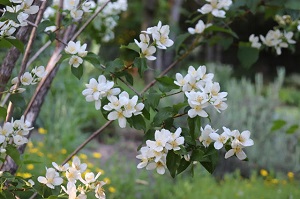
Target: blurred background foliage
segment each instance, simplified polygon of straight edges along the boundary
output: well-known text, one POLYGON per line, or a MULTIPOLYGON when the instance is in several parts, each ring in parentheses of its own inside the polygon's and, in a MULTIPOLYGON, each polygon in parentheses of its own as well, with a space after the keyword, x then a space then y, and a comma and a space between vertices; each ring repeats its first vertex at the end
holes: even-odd
MULTIPOLYGON (((221 129, 224 125, 232 129, 250 130, 256 146, 248 150, 249 162, 243 162, 237 161, 233 158, 225 161, 221 158, 219 166, 214 174, 218 182, 196 166, 195 178, 190 178, 188 172, 173 180, 168 176, 158 176, 153 172, 137 171, 135 159, 136 149, 141 142, 141 132, 136 132, 131 129, 121 130, 116 126, 112 125, 82 152, 81 159, 87 159, 92 163, 88 168, 103 171, 110 182, 106 187, 108 191, 108 198, 184 198, 198 198, 201 194, 203 198, 294 198, 300 197, 298 180, 300 179, 300 147, 299 140, 300 132, 297 127, 292 133, 287 132, 291 125, 299 125, 300 113, 300 84, 299 80, 300 46, 296 43, 294 52, 284 49, 282 55, 278 56, 270 51, 261 52, 258 61, 250 67, 243 67, 237 58, 238 44, 239 40, 247 42, 249 37, 252 33, 265 35, 276 23, 272 17, 276 14, 289 14, 295 19, 300 17, 300 0, 236 0, 227 15, 235 16, 235 20, 224 22, 239 36, 238 40, 222 33, 212 38, 194 51, 185 61, 181 62, 168 76, 174 77, 175 73, 186 71, 189 65, 197 66, 206 64, 209 72, 215 72, 215 81, 220 82, 221 90, 228 92, 228 109, 220 114, 213 111, 209 111, 214 129, 221 129), (105 156, 101 147, 111 145, 114 150, 99 161, 99 155, 93 155, 94 151, 105 156), (274 121, 284 120, 286 124, 272 130, 274 121), (294 175, 287 175, 289 171, 294 175), (124 151, 130 153, 124 155, 124 151), (132 145, 128 146, 129 140, 132 145)), ((27 148, 28 152, 36 151, 29 158, 37 161, 22 167, 19 171, 19 175, 31 173, 36 176, 44 174, 44 165, 50 166, 52 161, 60 162, 90 134, 106 122, 101 113, 95 110, 93 103, 87 103, 81 93, 84 88, 84 84, 92 77, 97 78, 102 72, 85 63, 84 76, 79 81, 72 75, 67 63, 63 63, 43 106, 35 128, 40 130, 34 133, 32 145, 27 148)), ((83 42, 87 42, 91 51, 99 54, 102 64, 119 57, 129 62, 136 56, 135 52, 124 49, 120 49, 120 45, 126 45, 138 37, 140 31, 157 24, 160 19, 165 24, 170 24, 172 33, 171 37, 175 40, 177 35, 187 32, 187 28, 194 25, 196 20, 192 20, 197 14, 196 10, 204 4, 205 0, 129 0, 128 11, 121 14, 114 32, 115 40, 105 43, 101 42, 101 35, 92 24, 79 39, 83 42)), ((157 55, 158 59, 150 68, 160 70, 167 66, 176 56, 171 48, 168 52, 157 55)), ((146 80, 139 79, 136 71, 131 72, 136 77, 134 84, 140 92, 146 80)), ((51 53, 51 46, 48 51, 40 56, 34 65, 43 65, 46 57, 51 53)), ((36 43, 35 48, 45 41, 44 37, 40 36, 36 43)), ((207 124, 208 120, 203 120, 201 124, 207 124)))

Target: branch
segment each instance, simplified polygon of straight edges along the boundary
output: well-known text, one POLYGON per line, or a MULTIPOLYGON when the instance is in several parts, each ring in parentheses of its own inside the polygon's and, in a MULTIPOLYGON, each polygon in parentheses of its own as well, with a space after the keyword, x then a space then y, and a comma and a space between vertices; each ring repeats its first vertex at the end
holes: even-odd
POLYGON ((113 121, 109 121, 105 123, 101 128, 96 131, 89 137, 79 146, 63 161, 62 165, 64 165, 66 163, 75 155, 83 148, 94 138, 101 133, 104 129, 110 125, 113 121))

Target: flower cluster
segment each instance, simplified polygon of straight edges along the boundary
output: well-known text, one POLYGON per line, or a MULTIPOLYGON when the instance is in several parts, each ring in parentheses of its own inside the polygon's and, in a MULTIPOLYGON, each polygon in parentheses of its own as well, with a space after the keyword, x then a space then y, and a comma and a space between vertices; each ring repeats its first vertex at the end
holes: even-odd
POLYGON ((181 87, 179 88, 184 92, 186 97, 187 97, 188 103, 191 108, 188 112, 189 117, 193 118, 197 116, 197 115, 203 117, 208 117, 208 115, 204 109, 205 108, 211 105, 218 111, 227 109, 227 104, 224 102, 228 99, 226 97, 228 92, 220 92, 220 86, 218 82, 213 82, 212 80, 215 74, 210 73, 206 74, 206 66, 201 66, 196 70, 192 65, 188 69, 188 74, 183 77, 183 75, 179 73, 176 73, 176 81, 173 82, 177 85, 181 87))
MULTIPOLYGON (((36 84, 43 78, 47 75, 47 71, 46 71, 44 66, 37 66, 30 72, 26 72, 20 77, 20 81, 23 86, 35 85, 36 84)), ((17 90, 14 88, 16 88, 15 85, 19 82, 18 77, 14 77, 11 81, 12 83, 12 87, 11 85, 10 92, 12 93, 16 93, 14 92, 20 93, 25 91, 25 88, 17 88, 17 90)))
POLYGON ((17 120, 9 122, 5 122, 2 127, 0 125, 0 153, 5 153, 7 145, 11 143, 16 147, 24 144, 28 142, 28 140, 25 136, 29 134, 29 131, 33 129, 33 127, 29 127, 32 125, 27 121, 26 122, 23 115, 20 119, 21 120, 17 120))
POLYGON ((225 18, 225 16, 226 12, 223 10, 228 10, 232 3, 232 0, 205 0, 210 3, 204 5, 199 9, 197 11, 203 14, 206 14, 211 13, 213 16, 221 18, 225 18))
POLYGON ((172 133, 168 130, 164 129, 155 131, 155 141, 151 140, 147 140, 146 143, 147 146, 142 147, 140 150, 140 154, 135 157, 141 160, 141 161, 137 166, 138 170, 139 169, 146 167, 147 170, 152 170, 156 169, 159 174, 163 174, 165 173, 166 165, 166 158, 169 150, 177 151, 181 149, 180 147, 184 144, 184 137, 180 136, 181 132, 182 132, 181 128, 177 128, 175 132, 173 133, 172 133))
POLYGON ((113 95, 108 96, 107 98, 110 102, 102 108, 107 111, 111 111, 108 115, 108 119, 111 120, 118 120, 119 125, 122 129, 126 127, 126 118, 129 118, 133 116, 133 115, 137 115, 142 114, 141 110, 142 111, 144 107, 144 103, 137 103, 138 99, 138 95, 134 95, 130 100, 129 94, 125 91, 121 92, 123 93, 120 93, 118 97, 117 97, 113 95))
MULTIPOLYGON (((102 42, 107 42, 111 40, 115 37, 113 30, 117 25, 118 19, 119 19, 118 15, 127 10, 128 4, 127 5, 127 0, 118 0, 113 2, 109 2, 105 8, 99 14, 93 22, 93 26, 98 32, 99 36, 101 36, 102 40, 102 42)), ((104 0, 98 0, 97 4, 101 7, 105 3, 108 1, 104 0)))
POLYGON ((86 97, 86 101, 89 102, 95 101, 95 106, 96 110, 99 110, 101 107, 101 99, 105 97, 113 96, 117 95, 122 91, 118 88, 113 88, 114 84, 114 82, 112 81, 108 81, 104 75, 100 75, 98 78, 98 82, 96 79, 92 78, 89 80, 89 84, 86 84, 86 89, 82 91, 82 94, 86 97))
MULTIPOLYGON (((294 33, 290 31, 290 32, 283 31, 285 32, 283 32, 278 29, 274 30, 269 30, 266 36, 260 35, 260 39, 262 43, 263 44, 267 47, 271 47, 275 49, 277 54, 277 55, 281 55, 282 51, 280 50, 283 48, 288 48, 289 46, 289 44, 294 44, 297 42, 296 41, 292 39, 294 33)), ((261 45, 260 41, 259 43, 259 38, 253 34, 251 36, 250 34, 249 40, 251 44, 251 47, 255 48, 260 49, 261 45)))
POLYGON ((207 28, 212 25, 211 23, 207 24, 203 24, 205 23, 201 20, 199 20, 195 27, 196 28, 188 28, 188 32, 191 34, 202 34, 206 28, 207 28))
POLYGON ((8 19, 4 21, 0 21, 0 38, 5 37, 12 39, 16 39, 13 35, 17 28, 28 25, 28 21, 27 20, 30 14, 35 14, 39 11, 39 7, 35 5, 31 5, 33 4, 33 0, 8 0, 13 4, 10 6, 6 6, 4 10, 4 12, 2 16, 6 16, 5 15, 6 12, 13 13, 17 15, 17 21, 14 21, 10 19, 8 19))
POLYGON ((169 38, 170 28, 169 30, 169 25, 162 25, 161 21, 159 21, 157 26, 147 28, 147 30, 141 32, 144 33, 139 35, 140 41, 134 40, 137 45, 140 49, 141 50, 140 55, 141 57, 145 57, 149 60, 154 60, 157 58, 156 57, 152 55, 156 52, 156 47, 160 49, 167 49, 165 48, 170 47, 175 43, 169 38), (151 44, 149 35, 153 36, 152 37, 153 42, 151 44))
POLYGON ((211 143, 214 143, 214 148, 218 150, 220 150, 224 145, 228 145, 232 148, 226 152, 225 157, 226 159, 234 155, 236 155, 238 159, 243 160, 247 158, 246 154, 243 150, 243 148, 254 145, 254 143, 252 139, 250 139, 250 131, 246 130, 241 133, 237 130, 233 130, 233 131, 225 127, 223 127, 223 133, 220 134, 216 133, 219 130, 214 130, 210 125, 206 125, 203 129, 201 126, 201 137, 200 135, 199 140, 203 145, 204 147, 208 147, 211 143))
POLYGON ((87 44, 83 44, 81 47, 80 41, 77 41, 76 43, 72 41, 71 40, 65 48, 65 52, 72 55, 72 56, 69 60, 69 64, 74 67, 77 68, 83 63, 83 59, 82 58, 86 56, 88 52, 86 50, 87 44))
POLYGON ((75 156, 72 161, 72 164, 70 165, 67 163, 61 166, 54 162, 51 163, 54 168, 46 168, 46 173, 45 177, 40 175, 37 180, 41 183, 52 189, 56 186, 60 186, 64 181, 61 176, 65 176, 67 182, 67 187, 61 186, 63 191, 69 196, 69 199, 75 199, 77 198, 82 199, 86 199, 87 197, 86 193, 92 191, 95 193, 95 197, 101 199, 105 199, 105 194, 103 188, 104 182, 97 180, 101 174, 100 172, 96 175, 92 172, 86 172, 87 167, 87 164, 81 162, 79 158, 75 156), (81 177, 85 171, 84 179, 81 177), (63 171, 65 175, 60 175, 63 171))

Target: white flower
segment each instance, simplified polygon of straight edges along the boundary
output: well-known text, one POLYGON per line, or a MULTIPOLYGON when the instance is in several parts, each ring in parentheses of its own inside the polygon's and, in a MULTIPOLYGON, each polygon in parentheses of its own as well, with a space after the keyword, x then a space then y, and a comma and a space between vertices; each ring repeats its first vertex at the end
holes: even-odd
POLYGON ((80 177, 80 172, 81 174, 80 170, 77 170, 77 169, 73 167, 69 167, 66 172, 66 176, 69 182, 76 183, 76 182, 80 177))
POLYGON ((102 186, 106 184, 102 181, 99 183, 98 183, 95 189, 95 197, 99 199, 105 199, 106 198, 105 195, 104 191, 102 187, 104 187, 102 186))
POLYGON ((222 148, 225 143, 226 143, 229 138, 226 132, 224 132, 220 135, 214 132, 212 133, 209 134, 209 135, 211 139, 215 141, 214 145, 215 149, 217 149, 218 150, 222 148))
POLYGON ((5 122, 2 128, 0 125, 0 135, 5 136, 7 137, 13 133, 13 125, 9 122, 5 122))
POLYGON ((241 145, 245 147, 254 145, 254 143, 252 139, 250 139, 250 135, 251 135, 250 131, 246 130, 241 133, 237 130, 233 130, 235 131, 227 131, 227 135, 228 133, 229 135, 234 137, 235 139, 239 141, 241 145))
POLYGON ((156 57, 152 56, 156 51, 156 48, 153 46, 148 46, 142 45, 141 48, 141 54, 146 58, 148 58, 146 59, 153 61, 151 60, 156 60, 156 57))
POLYGON ((201 136, 199 137, 199 141, 204 145, 202 146, 208 147, 213 141, 209 135, 212 133, 214 133, 218 131, 219 130, 216 130, 212 129, 210 125, 207 124, 204 128, 204 130, 201 126, 201 136))
POLYGON ((83 59, 80 57, 76 55, 74 55, 70 58, 69 63, 70 65, 76 68, 80 67, 78 66, 81 65, 83 63, 83 59))
POLYGON ((90 10, 96 7, 96 5, 94 1, 85 1, 82 5, 82 10, 85 12, 92 12, 92 10, 90 10))
POLYGON ((141 34, 140 33, 139 37, 141 41, 141 42, 136 41, 138 40, 134 40, 135 42, 139 47, 140 48, 142 48, 142 46, 146 46, 146 47, 150 45, 150 39, 149 35, 141 34))
POLYGON ((213 16, 221 18, 225 18, 225 14, 226 14, 224 10, 220 10, 223 9, 228 10, 230 5, 232 4, 232 1, 230 0, 205 0, 211 4, 206 4, 199 9, 198 10, 199 13, 205 14, 212 13, 213 16))
POLYGON ((126 126, 126 122, 127 122, 126 118, 130 118, 132 115, 132 114, 128 112, 121 109, 119 109, 114 111, 113 111, 108 114, 108 120, 118 120, 118 123, 121 128, 125 128, 126 126))
POLYGON ((79 4, 80 1, 78 0, 65 0, 64 3, 64 9, 69 10, 71 10, 76 9, 79 4))
POLYGON ((25 86, 30 85, 32 83, 33 79, 32 75, 30 74, 32 73, 26 72, 20 77, 20 79, 21 83, 25 86))
POLYGON ((294 33, 290 31, 291 32, 284 32, 284 36, 287 42, 287 43, 291 44, 295 44, 296 42, 296 41, 292 39, 294 33))
POLYGON ((199 20, 195 27, 196 28, 188 28, 188 32, 191 34, 199 34, 203 33, 205 29, 212 25, 213 24, 207 24, 206 26, 202 20, 199 20))
POLYGON ((85 179, 83 180, 80 175, 80 178, 79 178, 82 183, 86 185, 90 183, 92 183, 96 181, 97 179, 101 174, 101 172, 100 172, 95 176, 93 172, 89 172, 85 174, 85 179))
POLYGON ((68 44, 65 49, 65 52, 69 54, 73 54, 73 55, 77 53, 78 53, 79 50, 80 52, 80 46, 81 48, 80 43, 80 41, 77 41, 76 43, 72 41, 69 41, 68 44))
POLYGON ((72 161, 72 167, 79 171, 81 173, 82 173, 86 170, 87 166, 87 165, 86 163, 82 163, 82 165, 80 159, 76 156, 75 156, 72 161))
POLYGON ((231 145, 232 149, 230 149, 230 150, 226 152, 225 156, 225 160, 226 159, 234 155, 235 155, 239 158, 237 159, 243 160, 247 158, 247 157, 243 150, 241 149, 244 148, 239 141, 235 139, 236 140, 233 140, 231 145))
POLYGON ((28 25, 27 20, 29 16, 29 15, 23 12, 20 12, 17 16, 17 18, 20 24, 20 26, 27 26, 28 25))
POLYGON ((255 34, 251 34, 249 38, 249 40, 251 43, 251 47, 259 49, 261 47, 261 43, 259 41, 259 37, 254 35, 255 34))
POLYGON ((58 172, 56 172, 54 168, 49 168, 47 169, 46 167, 46 175, 45 177, 41 176, 38 177, 38 181, 43 184, 44 184, 49 187, 49 188, 54 189, 54 186, 57 186, 62 184, 63 183, 63 179, 60 177, 59 176, 58 172))
POLYGON ((151 158, 155 156, 156 155, 152 152, 154 151, 152 150, 147 146, 143 147, 140 150, 141 154, 137 155, 136 158, 141 160, 141 161, 137 166, 138 170, 139 169, 146 167, 148 163, 150 157, 151 158))
POLYGON ((72 9, 70 12, 72 18, 77 21, 81 19, 83 15, 83 11, 82 10, 72 9))
POLYGON ((22 145, 28 142, 28 139, 27 138, 20 135, 13 135, 13 140, 14 144, 16 144, 18 146, 22 145))
POLYGON ((184 143, 184 137, 180 136, 180 135, 182 131, 182 130, 179 126, 179 129, 178 127, 174 133, 171 133, 171 135, 167 143, 166 144, 165 148, 169 150, 173 150, 175 151, 180 150, 180 145, 183 145, 184 143))
POLYGON ((32 73, 36 75, 37 77, 42 78, 46 76, 47 75, 47 71, 46 71, 44 66, 40 66, 38 67, 36 66, 32 71, 32 73))
POLYGON ((166 157, 165 155, 157 162, 153 162, 149 163, 146 167, 147 170, 152 170, 156 169, 158 174, 164 175, 163 174, 165 173, 166 167, 166 157))
POLYGON ((68 167, 69 169, 69 164, 67 163, 63 165, 58 165, 57 163, 53 162, 52 161, 52 165, 56 170, 61 171, 67 171, 68 167))
POLYGON ((155 132, 155 141, 149 140, 146 141, 147 146, 155 151, 159 152, 163 151, 163 150, 166 145, 166 144, 169 140, 171 136, 171 134, 169 130, 163 129, 161 131, 157 130, 155 132))
POLYGON ((33 4, 33 0, 24 0, 21 4, 20 6, 22 10, 23 9, 25 13, 30 14, 36 14, 39 10, 39 6, 33 5, 31 4, 33 4))

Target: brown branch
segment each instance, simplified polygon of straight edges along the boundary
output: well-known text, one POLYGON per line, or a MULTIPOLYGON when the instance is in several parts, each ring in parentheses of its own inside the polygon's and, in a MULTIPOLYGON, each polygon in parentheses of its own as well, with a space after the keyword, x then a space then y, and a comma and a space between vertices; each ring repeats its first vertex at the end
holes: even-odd
POLYGON ((110 125, 113 121, 109 121, 105 123, 101 128, 96 131, 88 138, 79 146, 63 161, 62 165, 64 165, 66 163, 75 155, 90 142, 94 138, 101 133, 104 129, 110 125))

